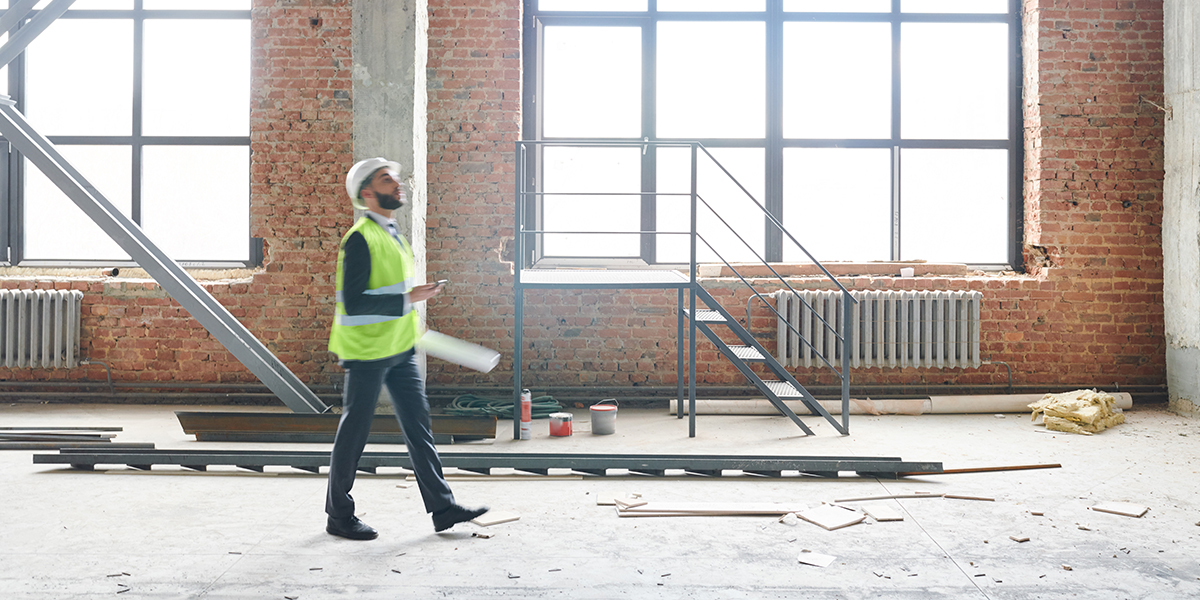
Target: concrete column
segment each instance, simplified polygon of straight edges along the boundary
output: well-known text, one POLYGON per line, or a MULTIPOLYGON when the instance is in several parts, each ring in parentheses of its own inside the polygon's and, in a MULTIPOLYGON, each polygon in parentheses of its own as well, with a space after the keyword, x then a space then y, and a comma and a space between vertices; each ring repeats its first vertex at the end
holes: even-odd
MULTIPOLYGON (((353 154, 355 160, 380 156, 399 162, 402 166, 401 178, 406 182, 408 204, 394 213, 401 231, 413 247, 418 284, 425 283, 427 197, 426 193, 427 119, 426 69, 428 49, 428 12, 426 0, 353 0, 352 10, 353 106, 353 154)), ((379 408, 390 411, 390 403, 384 401, 379 408)), ((423 328, 426 318, 423 306, 420 317, 423 328)), ((425 362, 421 356, 422 372, 425 362)))
POLYGON ((1163 231, 1165 326, 1167 342, 1167 375, 1171 410, 1185 415, 1200 416, 1200 5, 1192 0, 1166 0, 1164 4, 1165 122, 1165 166, 1163 231))

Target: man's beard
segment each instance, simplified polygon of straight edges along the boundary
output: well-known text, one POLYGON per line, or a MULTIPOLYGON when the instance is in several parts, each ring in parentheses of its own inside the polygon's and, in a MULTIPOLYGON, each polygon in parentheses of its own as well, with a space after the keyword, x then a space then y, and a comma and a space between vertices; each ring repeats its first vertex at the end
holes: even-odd
POLYGON ((388 194, 376 191, 375 196, 380 207, 386 210, 395 210, 400 208, 406 203, 406 199, 401 191, 397 190, 396 194, 388 194))

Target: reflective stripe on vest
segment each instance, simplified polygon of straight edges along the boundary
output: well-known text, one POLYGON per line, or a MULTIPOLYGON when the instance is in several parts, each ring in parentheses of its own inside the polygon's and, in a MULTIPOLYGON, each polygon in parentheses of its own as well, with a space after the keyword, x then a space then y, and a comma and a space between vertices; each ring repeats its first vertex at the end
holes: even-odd
MULTIPOLYGON (((401 295, 407 292, 411 287, 412 278, 411 277, 399 283, 394 284, 375 289, 368 289, 363 292, 366 295, 401 295)), ((344 303, 344 294, 342 290, 337 290, 335 294, 335 302, 344 303)))

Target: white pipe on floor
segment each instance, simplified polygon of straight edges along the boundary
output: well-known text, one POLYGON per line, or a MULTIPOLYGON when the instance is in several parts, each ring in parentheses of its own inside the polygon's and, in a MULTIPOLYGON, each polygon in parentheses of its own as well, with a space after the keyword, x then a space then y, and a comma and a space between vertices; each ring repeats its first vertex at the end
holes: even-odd
MULTIPOLYGON (((1031 412, 1028 405, 1043 398, 1045 394, 1014 394, 1008 395, 940 396, 912 399, 850 399, 850 415, 880 415, 887 414, 908 415, 931 414, 967 414, 1022 413, 1031 412)), ((767 399, 726 399, 708 400, 696 399, 697 415, 745 415, 778 414, 777 410, 767 399)), ((1117 406, 1122 409, 1132 409, 1132 396, 1126 392, 1110 393, 1117 401, 1117 406)), ((834 400, 819 400, 822 406, 832 414, 841 414, 841 402, 834 400)), ((788 401, 784 403, 799 415, 809 413, 801 401, 788 401)), ((672 401, 670 405, 670 414, 676 414, 676 403, 672 401)))

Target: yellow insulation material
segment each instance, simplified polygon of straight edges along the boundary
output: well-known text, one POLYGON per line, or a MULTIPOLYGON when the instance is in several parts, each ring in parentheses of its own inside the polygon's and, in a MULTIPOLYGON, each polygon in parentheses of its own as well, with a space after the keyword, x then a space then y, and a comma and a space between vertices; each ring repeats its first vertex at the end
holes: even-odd
POLYGON ((1077 390, 1059 394, 1047 394, 1039 401, 1029 405, 1032 410, 1032 419, 1035 423, 1039 414, 1044 415, 1044 425, 1049 430, 1088 435, 1125 422, 1124 413, 1116 405, 1116 399, 1107 393, 1094 390, 1077 390))

